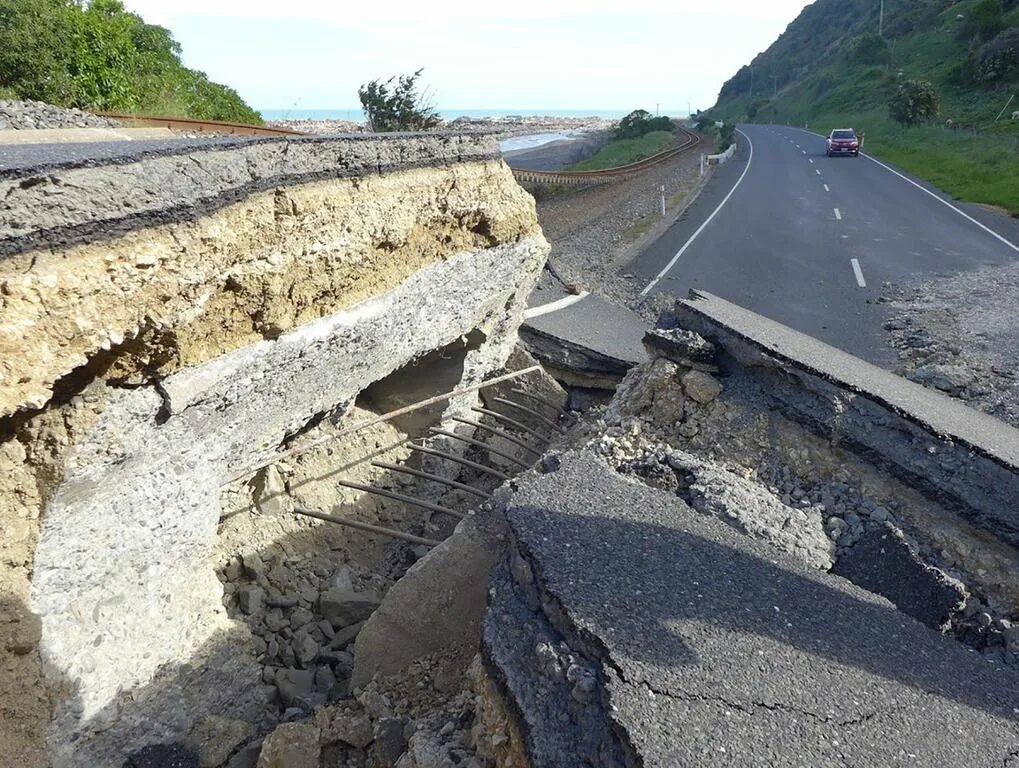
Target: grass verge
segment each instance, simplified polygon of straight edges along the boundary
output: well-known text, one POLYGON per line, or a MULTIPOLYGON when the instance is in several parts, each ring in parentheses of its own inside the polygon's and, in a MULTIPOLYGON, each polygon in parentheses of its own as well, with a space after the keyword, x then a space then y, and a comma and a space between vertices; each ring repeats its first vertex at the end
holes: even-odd
POLYGON ((633 163, 663 151, 676 143, 675 133, 665 131, 656 131, 647 134, 637 139, 626 139, 613 141, 601 149, 598 153, 584 161, 571 166, 566 170, 577 171, 591 171, 617 167, 633 163))

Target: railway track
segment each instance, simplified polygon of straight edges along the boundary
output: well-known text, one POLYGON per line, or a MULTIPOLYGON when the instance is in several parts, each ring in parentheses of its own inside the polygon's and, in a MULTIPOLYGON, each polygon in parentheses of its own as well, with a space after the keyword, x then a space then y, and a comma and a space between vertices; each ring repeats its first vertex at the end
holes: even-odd
POLYGON ((139 126, 156 127, 220 135, 257 136, 299 136, 307 134, 294 130, 219 121, 214 121, 177 117, 153 116, 100 112, 100 116, 139 126))
POLYGON ((667 150, 631 164, 612 168, 593 171, 537 171, 510 167, 518 182, 524 183, 558 185, 585 185, 609 182, 647 169, 670 159, 697 146, 702 142, 700 136, 681 127, 677 132, 684 137, 677 145, 667 150))

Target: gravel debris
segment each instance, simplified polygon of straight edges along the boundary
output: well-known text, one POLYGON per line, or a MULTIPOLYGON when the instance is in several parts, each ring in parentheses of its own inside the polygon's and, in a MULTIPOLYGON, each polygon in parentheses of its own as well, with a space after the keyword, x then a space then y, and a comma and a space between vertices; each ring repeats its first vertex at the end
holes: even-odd
POLYGON ((916 285, 900 287, 887 286, 883 300, 890 304, 893 316, 884 324, 901 359, 900 373, 925 386, 940 390, 1014 426, 1019 426, 1019 326, 1015 320, 1015 307, 1019 306, 1019 263, 928 279, 916 285))
POLYGON ((119 127, 120 123, 115 120, 98 116, 78 109, 58 107, 38 101, 30 101, 0 100, 0 130, 16 130, 119 127))

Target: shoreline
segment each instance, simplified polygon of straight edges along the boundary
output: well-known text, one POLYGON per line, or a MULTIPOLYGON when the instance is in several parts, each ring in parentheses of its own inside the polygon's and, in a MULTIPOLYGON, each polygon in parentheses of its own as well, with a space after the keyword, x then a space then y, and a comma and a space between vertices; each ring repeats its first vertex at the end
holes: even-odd
MULTIPOLYGON (((557 134, 572 132, 585 132, 605 130, 613 126, 619 121, 596 117, 558 117, 554 116, 532 117, 512 116, 508 117, 476 118, 463 116, 443 122, 434 130, 470 133, 491 133, 500 139, 526 135, 557 134)), ((266 126, 284 128, 314 134, 357 133, 368 132, 365 120, 319 119, 266 120, 266 126)))

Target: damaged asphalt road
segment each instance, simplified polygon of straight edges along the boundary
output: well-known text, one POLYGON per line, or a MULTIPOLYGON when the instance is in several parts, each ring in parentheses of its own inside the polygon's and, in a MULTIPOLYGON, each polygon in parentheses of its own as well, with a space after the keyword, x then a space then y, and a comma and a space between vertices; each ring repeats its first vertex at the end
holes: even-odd
POLYGON ((680 499, 617 474, 592 454, 570 453, 551 474, 523 476, 503 503, 521 558, 492 582, 485 640, 485 660, 520 713, 534 765, 606 765, 687 766, 726 765, 780 766, 1007 765, 1019 751, 1019 672, 989 661, 895 609, 890 603, 838 577, 814 569, 717 521, 697 514, 680 499), (586 661, 559 665, 537 658, 556 645, 547 635, 553 635, 586 661), (598 695, 587 700, 577 692, 589 666, 597 670, 598 695), (603 721, 594 742, 575 731, 591 732, 593 718, 603 721), (532 616, 535 629, 528 636, 522 616, 532 616), (503 608, 519 616, 510 623, 500 618, 503 608))

